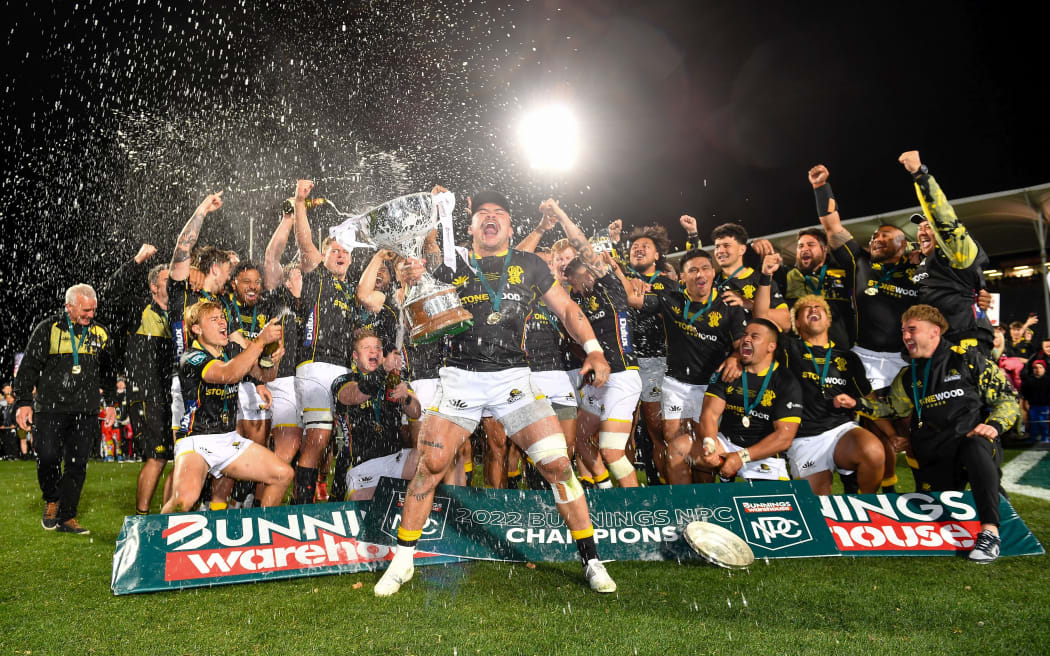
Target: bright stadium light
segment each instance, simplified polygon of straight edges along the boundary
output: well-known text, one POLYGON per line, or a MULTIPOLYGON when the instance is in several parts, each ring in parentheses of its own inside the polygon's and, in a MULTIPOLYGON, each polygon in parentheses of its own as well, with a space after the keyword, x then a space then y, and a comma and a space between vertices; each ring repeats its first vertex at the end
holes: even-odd
POLYGON ((574 164, 578 154, 579 140, 577 122, 571 111, 566 106, 552 105, 532 111, 522 122, 520 133, 528 161, 533 168, 567 172, 574 164))

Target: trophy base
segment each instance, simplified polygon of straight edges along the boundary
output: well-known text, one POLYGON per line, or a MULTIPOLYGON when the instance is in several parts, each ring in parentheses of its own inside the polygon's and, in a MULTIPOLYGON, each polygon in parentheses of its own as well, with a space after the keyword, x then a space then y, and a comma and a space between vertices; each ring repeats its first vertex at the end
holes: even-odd
POLYGON ((411 327, 410 336, 411 344, 416 345, 430 343, 438 340, 447 335, 454 335, 469 329, 473 324, 473 315, 462 307, 454 287, 447 288, 406 303, 407 322, 411 327))

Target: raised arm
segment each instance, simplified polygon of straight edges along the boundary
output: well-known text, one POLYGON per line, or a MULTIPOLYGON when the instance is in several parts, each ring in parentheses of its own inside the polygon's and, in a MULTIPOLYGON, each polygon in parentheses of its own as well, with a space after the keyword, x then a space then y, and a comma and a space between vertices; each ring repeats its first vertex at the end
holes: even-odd
POLYGON ((190 255, 197 242, 203 221, 207 214, 220 208, 222 204, 222 191, 207 195, 184 226, 178 237, 169 267, 169 273, 170 279, 178 281, 186 280, 190 271, 190 255))
POLYGON ((831 186, 828 182, 829 174, 827 167, 819 164, 809 170, 808 179, 814 190, 818 217, 828 237, 830 249, 838 248, 853 238, 852 234, 842 226, 841 220, 831 186))
POLYGON ((951 267, 957 269, 965 269, 971 266, 977 257, 979 248, 965 227, 958 219, 935 179, 929 174, 926 166, 921 164, 918 151, 908 151, 900 155, 899 160, 913 178, 917 195, 926 219, 934 229, 934 235, 937 243, 947 257, 951 267))
POLYGON ((313 187, 313 182, 309 180, 298 180, 296 190, 294 204, 295 212, 294 229, 295 239, 301 254, 300 268, 304 274, 312 271, 322 262, 322 255, 314 243, 310 226, 308 221, 305 201, 313 187))
POLYGON ((355 293, 358 300, 367 311, 375 313, 382 308, 386 300, 386 294, 376 289, 375 284, 379 272, 386 262, 396 257, 394 252, 387 250, 378 250, 373 256, 361 275, 360 280, 355 293))
POLYGON ((283 284, 284 277, 281 262, 281 257, 286 248, 289 236, 294 228, 295 220, 294 210, 292 214, 284 214, 265 250, 263 280, 264 288, 268 290, 275 289, 283 284))
POLYGON ((584 234, 560 207, 555 199, 548 199, 541 204, 540 209, 544 216, 554 216, 561 225, 571 246, 576 250, 577 254, 593 273, 597 277, 603 277, 608 271, 608 266, 592 248, 589 242, 584 234))
POLYGON ((557 218, 553 216, 544 215, 533 231, 519 242, 514 248, 519 251, 534 252, 542 238, 543 234, 553 228, 557 222, 557 218))
POLYGON ((698 232, 698 224, 696 219, 689 215, 682 215, 680 218, 680 224, 686 232, 686 245, 685 250, 700 249, 702 245, 700 236, 698 232))

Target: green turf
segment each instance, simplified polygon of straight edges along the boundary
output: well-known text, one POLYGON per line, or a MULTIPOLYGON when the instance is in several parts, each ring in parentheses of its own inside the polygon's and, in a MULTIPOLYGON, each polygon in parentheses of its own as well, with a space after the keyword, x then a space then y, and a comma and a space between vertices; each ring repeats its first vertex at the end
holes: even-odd
MULTIPOLYGON (((600 597, 585 589, 578 564, 539 564, 534 570, 520 564, 470 563, 417 569, 416 578, 392 599, 377 601, 370 591, 377 575, 366 573, 118 597, 112 596, 109 585, 113 549, 123 513, 133 512, 133 490, 138 464, 91 464, 81 507, 80 521, 93 531, 91 538, 57 534, 40 529, 41 504, 32 463, 0 463, 0 656, 19 654, 654 654, 665 656, 700 653, 733 654, 1050 654, 1050 602, 1046 556, 1005 558, 988 566, 973 565, 960 558, 848 558, 760 561, 747 572, 730 572, 695 563, 620 562, 607 566, 621 588, 616 595, 600 597)), ((1050 536, 1050 503, 1015 495, 1014 506, 1044 544, 1050 536)), ((910 477, 902 472, 902 490, 910 489, 910 477)))

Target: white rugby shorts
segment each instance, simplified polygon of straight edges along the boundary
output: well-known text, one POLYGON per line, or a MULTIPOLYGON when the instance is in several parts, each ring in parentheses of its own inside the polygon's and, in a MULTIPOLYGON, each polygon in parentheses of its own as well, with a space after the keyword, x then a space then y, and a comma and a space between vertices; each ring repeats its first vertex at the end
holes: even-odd
POLYGON ((662 397, 661 393, 666 370, 666 357, 658 357, 644 358, 640 357, 637 359, 642 383, 642 390, 640 398, 642 402, 660 402, 662 397))
POLYGON ((901 369, 908 365, 899 353, 885 352, 875 352, 855 345, 851 350, 858 355, 865 369, 865 374, 869 381, 872 389, 876 391, 889 387, 901 369))
POLYGON ((642 387, 641 377, 636 369, 629 369, 624 371, 612 373, 606 383, 601 388, 586 384, 581 391, 581 409, 599 417, 600 421, 632 422, 642 387))
POLYGON ((274 380, 267 384, 273 399, 271 407, 272 427, 303 427, 302 418, 296 393, 294 376, 286 376, 274 380))
POLYGON ((203 457, 209 467, 210 474, 217 478, 221 478, 223 470, 243 454, 254 443, 235 431, 222 434, 206 434, 186 436, 176 441, 175 446, 175 459, 189 452, 193 452, 203 457))
MULTIPOLYGON (((835 468, 834 457, 834 452, 838 442, 848 431, 860 427, 855 422, 849 421, 817 435, 805 437, 795 437, 787 452, 793 478, 804 478, 825 471, 829 471, 835 468)), ((853 471, 840 469, 840 473, 849 474, 853 471)))
MULTIPOLYGON (((768 480, 789 480, 786 464, 784 459, 773 456, 745 463, 736 475, 745 479, 768 480)), ((720 432, 717 437, 725 451, 729 453, 740 451, 744 448, 734 444, 720 432)))
POLYGON ((567 372, 555 370, 530 373, 533 386, 540 394, 545 396, 552 405, 567 407, 577 407, 577 399, 576 390, 567 372))
POLYGON ((708 386, 685 383, 669 375, 663 378, 662 411, 664 419, 671 420, 690 419, 698 421, 701 414, 704 396, 708 386))
POLYGON ((262 407, 265 403, 259 394, 255 384, 247 381, 243 381, 239 383, 238 396, 238 405, 237 420, 258 421, 263 421, 272 418, 271 409, 262 407))
POLYGON ((336 378, 351 371, 348 367, 322 362, 311 362, 297 366, 295 378, 295 388, 297 400, 302 413, 302 418, 304 426, 308 427, 312 424, 331 424, 333 420, 334 399, 331 393, 331 385, 336 378))

